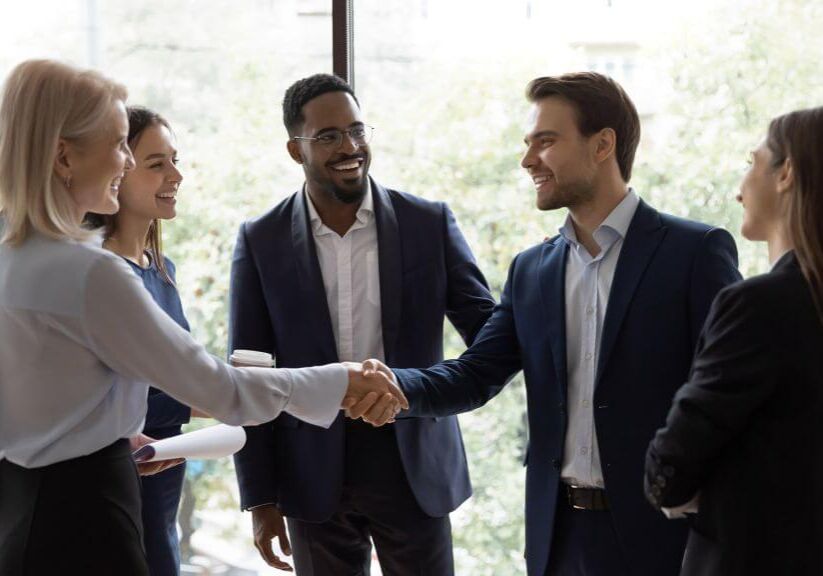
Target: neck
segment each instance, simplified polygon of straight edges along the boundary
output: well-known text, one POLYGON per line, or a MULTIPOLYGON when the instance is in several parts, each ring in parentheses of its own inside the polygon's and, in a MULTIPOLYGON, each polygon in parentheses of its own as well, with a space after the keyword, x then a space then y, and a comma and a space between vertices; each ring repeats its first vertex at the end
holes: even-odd
POLYGON ((348 204, 338 200, 331 195, 322 191, 318 191, 307 181, 306 188, 309 196, 323 224, 342 237, 351 227, 355 223, 357 212, 360 206, 359 203, 348 204))
POLYGON ((569 211, 578 241, 587 249, 592 256, 599 254, 600 249, 593 237, 593 233, 625 197, 629 193, 626 184, 621 181, 595 191, 591 200, 582 204, 570 207, 569 211))
POLYGON ((772 266, 775 262, 788 251, 793 249, 794 245, 783 225, 778 225, 775 229, 769 236, 767 240, 769 260, 772 266))
POLYGON ((147 265, 145 260, 146 238, 148 230, 151 224, 151 219, 133 217, 121 212, 117 218, 117 226, 115 231, 104 243, 105 247, 115 253, 143 267, 147 265))

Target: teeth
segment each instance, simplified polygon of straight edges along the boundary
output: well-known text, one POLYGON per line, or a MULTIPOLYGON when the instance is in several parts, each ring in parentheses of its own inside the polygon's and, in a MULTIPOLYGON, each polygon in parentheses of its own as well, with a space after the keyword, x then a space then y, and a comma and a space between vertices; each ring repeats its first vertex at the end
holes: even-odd
POLYGON ((157 197, 160 198, 168 199, 169 198, 174 198, 175 196, 175 194, 167 194, 163 193, 165 194, 158 194, 157 197))
POLYGON ((350 161, 334 165, 332 168, 336 170, 349 170, 357 168, 360 166, 360 162, 356 160, 350 161))

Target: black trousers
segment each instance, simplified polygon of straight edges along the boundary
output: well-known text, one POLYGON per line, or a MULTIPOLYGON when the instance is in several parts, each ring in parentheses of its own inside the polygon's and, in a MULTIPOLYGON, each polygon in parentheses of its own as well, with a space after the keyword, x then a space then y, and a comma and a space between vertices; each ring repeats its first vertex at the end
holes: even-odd
POLYGON ((23 468, 6 460, 0 461, 0 573, 4 576, 49 576, 60 573, 82 574, 86 576, 145 576, 149 574, 142 542, 139 478, 127 439, 121 441, 90 455, 39 468, 23 468))
POLYGON ((370 573, 371 549, 370 537, 374 542, 383 576, 452 576, 454 572, 450 521, 448 517, 430 517, 420 508, 406 478, 392 427, 374 428, 360 421, 349 421, 346 432, 346 472, 341 504, 328 521, 317 523, 288 519, 289 532, 297 576, 365 576, 370 573))
POLYGON ((554 533, 546 576, 628 576, 628 570, 620 548, 610 511, 575 510, 569 503, 564 489, 561 485, 555 518, 554 533))

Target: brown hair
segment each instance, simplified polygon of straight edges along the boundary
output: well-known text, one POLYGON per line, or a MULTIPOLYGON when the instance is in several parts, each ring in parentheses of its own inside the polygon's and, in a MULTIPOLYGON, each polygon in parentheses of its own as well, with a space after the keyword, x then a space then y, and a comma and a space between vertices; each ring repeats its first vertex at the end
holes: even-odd
MULTIPOLYGON (((156 112, 145 107, 139 106, 127 106, 129 124, 128 141, 129 146, 133 152, 145 130, 153 126, 163 126, 171 132, 171 127, 167 120, 156 112)), ((174 285, 165 263, 162 246, 162 228, 160 219, 153 219, 145 237, 146 248, 150 253, 163 280, 170 284, 174 285)), ((108 239, 116 232, 118 223, 117 214, 107 215, 90 214, 86 220, 92 227, 104 227, 104 238, 108 239)))
POLYGON ((635 154, 640 138, 640 123, 638 113, 630 98, 619 84, 607 76, 593 72, 581 72, 552 77, 540 77, 531 81, 526 88, 526 96, 529 101, 535 102, 548 97, 559 97, 571 103, 576 111, 578 130, 585 136, 590 136, 605 128, 614 129, 616 136, 616 157, 622 178, 627 184, 630 180, 635 154))
POLYGON ((794 188, 789 198, 788 217, 788 229, 801 268, 810 286, 818 314, 823 322, 823 217, 823 141, 823 106, 793 112, 776 118, 770 122, 766 143, 773 156, 772 168, 779 168, 788 158, 794 172, 794 188))

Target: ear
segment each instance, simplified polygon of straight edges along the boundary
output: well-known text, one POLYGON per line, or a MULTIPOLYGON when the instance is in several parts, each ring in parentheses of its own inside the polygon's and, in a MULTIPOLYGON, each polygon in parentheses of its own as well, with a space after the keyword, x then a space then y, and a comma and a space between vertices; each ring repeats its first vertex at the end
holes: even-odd
POLYGON ((783 194, 792 190, 795 183, 793 165, 790 158, 786 158, 781 166, 778 170, 777 177, 777 190, 779 194, 783 194))
POLYGON ((611 128, 605 128, 594 135, 593 134, 595 162, 600 163, 613 156, 616 145, 616 132, 611 128))
POLYGON ((298 142, 290 139, 287 143, 287 149, 289 154, 293 160, 297 163, 302 165, 304 163, 304 159, 301 151, 298 142))
POLYGON ((54 162, 54 170, 60 179, 64 181, 72 176, 72 163, 70 151, 70 144, 62 138, 58 140, 57 151, 54 162))

